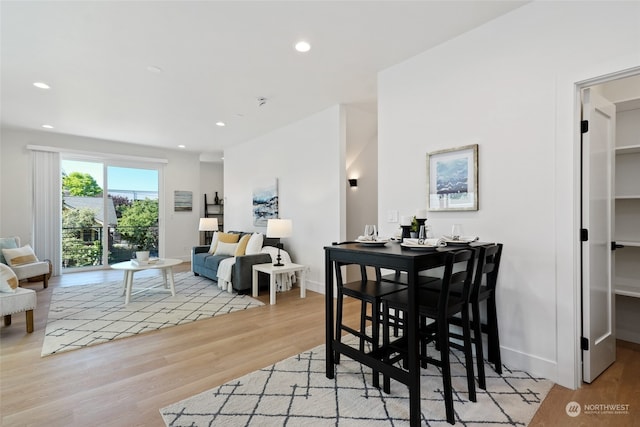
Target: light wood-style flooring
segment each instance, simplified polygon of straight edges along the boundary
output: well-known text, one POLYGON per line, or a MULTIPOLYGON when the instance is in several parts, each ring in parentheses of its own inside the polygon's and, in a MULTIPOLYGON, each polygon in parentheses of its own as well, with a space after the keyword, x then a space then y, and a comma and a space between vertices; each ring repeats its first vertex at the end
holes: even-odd
MULTIPOLYGON (((76 273, 52 278, 48 289, 42 289, 42 283, 27 283, 22 285, 38 291, 38 307, 35 313, 35 332, 26 334, 24 314, 14 315, 12 325, 0 328, 0 410, 2 426, 164 426, 158 409, 324 343, 324 296, 308 290, 306 299, 299 299, 299 288, 277 295, 277 305, 268 305, 268 290, 261 290, 260 298, 265 306, 149 333, 83 349, 45 357, 40 357, 51 293, 56 287, 121 280, 122 272, 102 270, 93 272, 76 273)), ((621 343, 618 350, 618 361, 594 383, 575 391, 555 386, 530 425, 539 426, 580 425, 638 425, 640 402, 640 345, 621 343), (634 415, 568 418, 564 408, 569 401, 584 403, 628 403, 634 415)), ((357 324, 359 305, 353 300, 347 303, 345 317, 350 323, 357 324)), ((173 271, 189 271, 189 263, 183 263, 173 271)))

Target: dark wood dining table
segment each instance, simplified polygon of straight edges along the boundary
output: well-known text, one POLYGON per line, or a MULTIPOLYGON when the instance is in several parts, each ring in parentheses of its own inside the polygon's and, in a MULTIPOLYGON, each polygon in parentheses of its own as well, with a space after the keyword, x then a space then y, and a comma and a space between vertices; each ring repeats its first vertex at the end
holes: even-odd
MULTIPOLYGON (((389 242, 384 246, 373 246, 356 243, 337 244, 325 247, 325 280, 326 340, 326 377, 332 379, 335 375, 335 357, 336 351, 408 386, 410 406, 410 426, 419 426, 421 414, 419 345, 418 334, 419 319, 418 312, 418 278, 420 272, 444 265, 446 252, 462 248, 454 245, 435 249, 424 250, 408 249, 395 242, 389 242), (403 272, 407 272, 408 298, 410 302, 407 318, 407 330, 408 362, 405 369, 384 362, 383 354, 385 349, 381 348, 378 353, 360 351, 335 339, 334 309, 334 262, 358 264, 403 272)), ((483 243, 474 243, 466 247, 479 247, 483 243)))

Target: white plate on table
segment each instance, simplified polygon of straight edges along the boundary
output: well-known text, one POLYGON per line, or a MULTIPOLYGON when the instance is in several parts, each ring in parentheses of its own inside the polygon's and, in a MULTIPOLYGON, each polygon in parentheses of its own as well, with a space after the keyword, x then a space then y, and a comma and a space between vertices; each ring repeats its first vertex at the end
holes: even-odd
POLYGON ((386 243, 390 240, 386 239, 380 239, 378 240, 356 240, 356 242, 364 246, 379 247, 386 245, 386 243))
POLYGON ((465 246, 469 245, 469 244, 479 240, 479 237, 473 236, 461 236, 459 239, 455 240, 450 236, 443 236, 444 241, 445 241, 448 246, 465 246))
POLYGON ((414 250, 427 251, 433 251, 442 246, 440 246, 421 244, 410 243, 408 242, 402 242, 404 243, 400 243, 401 247, 414 250))

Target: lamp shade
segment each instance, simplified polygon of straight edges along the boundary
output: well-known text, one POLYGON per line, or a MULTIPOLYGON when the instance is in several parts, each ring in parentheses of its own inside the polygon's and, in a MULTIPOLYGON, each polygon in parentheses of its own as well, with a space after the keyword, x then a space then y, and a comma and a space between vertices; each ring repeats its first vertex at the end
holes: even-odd
POLYGON ((218 229, 218 219, 216 218, 200 218, 199 223, 199 231, 217 231, 218 229))
POLYGON ((269 219, 267 223, 267 237, 279 238, 290 237, 292 236, 292 221, 289 219, 269 219))

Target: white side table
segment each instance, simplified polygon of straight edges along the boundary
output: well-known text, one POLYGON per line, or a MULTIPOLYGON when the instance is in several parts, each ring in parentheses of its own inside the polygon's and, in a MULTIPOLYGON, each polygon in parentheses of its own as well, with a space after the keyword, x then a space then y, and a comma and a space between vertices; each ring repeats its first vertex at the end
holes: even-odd
POLYGON ((171 292, 172 296, 175 296, 175 287, 172 267, 183 262, 179 259, 173 259, 165 258, 163 259, 158 259, 155 263, 143 265, 137 265, 129 261, 122 262, 111 265, 111 269, 124 270, 124 284, 125 306, 129 303, 132 295, 157 288, 158 285, 152 287, 142 288, 136 288, 132 294, 133 286, 133 272, 151 269, 158 269, 162 271, 163 275, 163 282, 164 290, 171 292))
POLYGON ((300 290, 300 298, 306 298, 306 273, 307 267, 303 265, 291 263, 280 266, 275 266, 271 263, 267 263, 263 264, 258 264, 253 266, 252 287, 252 293, 253 297, 258 297, 258 272, 263 272, 270 275, 270 304, 273 305, 276 303, 276 275, 283 273, 291 273, 300 272, 299 282, 300 290))

